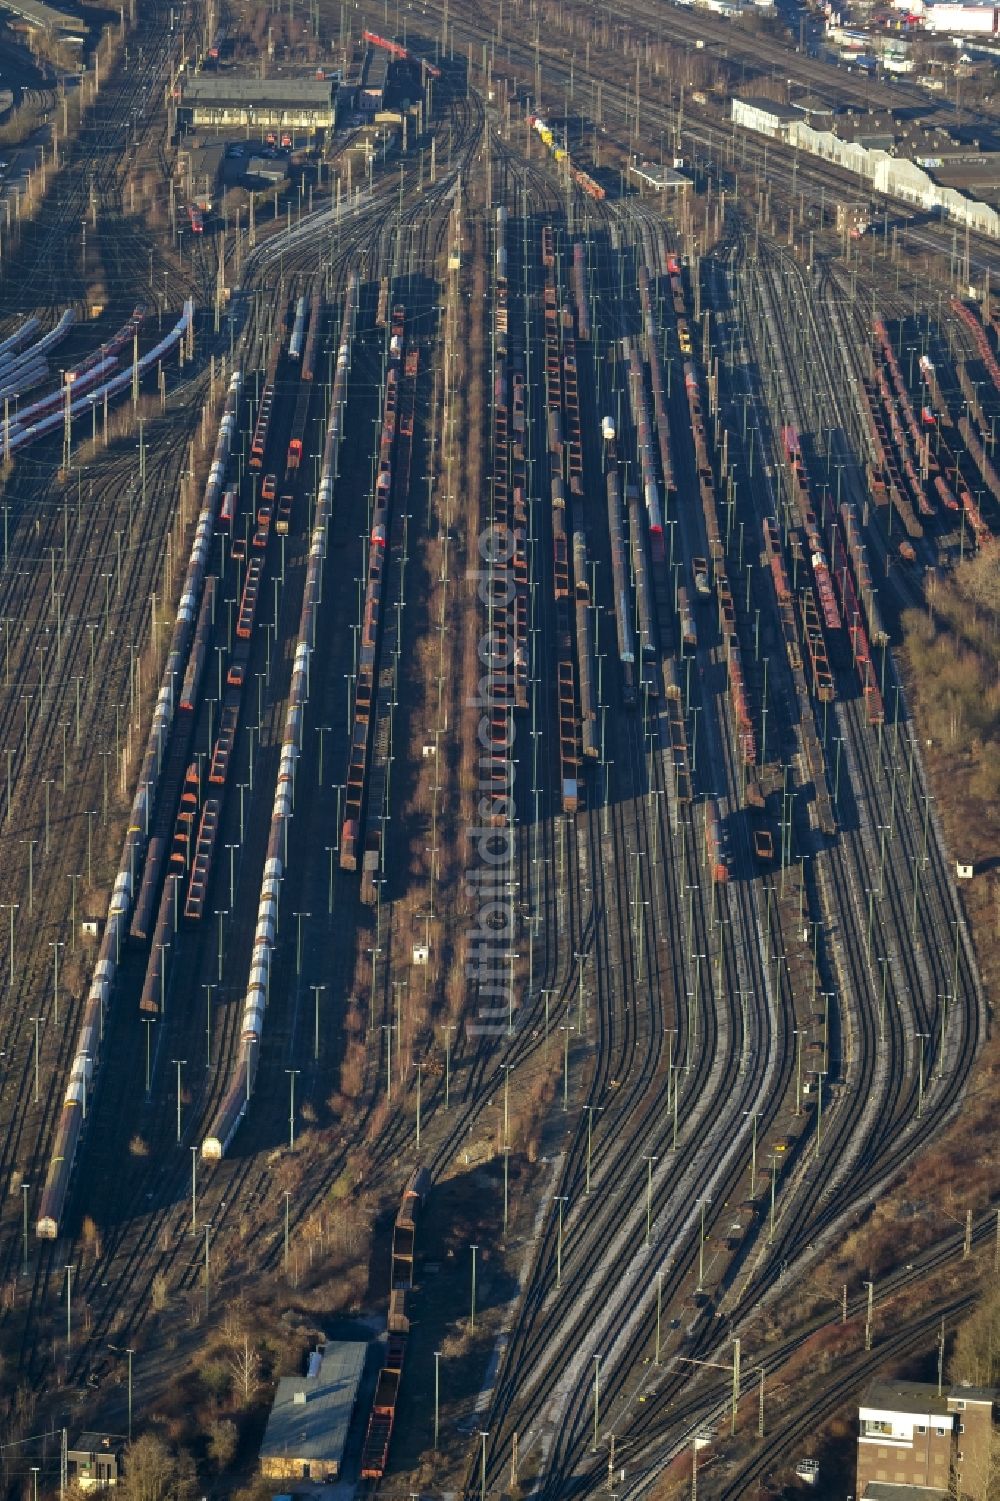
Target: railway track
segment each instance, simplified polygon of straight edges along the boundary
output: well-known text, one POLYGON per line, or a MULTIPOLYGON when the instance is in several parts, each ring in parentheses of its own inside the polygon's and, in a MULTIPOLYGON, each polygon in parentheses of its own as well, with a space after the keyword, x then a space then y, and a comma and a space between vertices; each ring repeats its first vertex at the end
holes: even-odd
MULTIPOLYGON (((104 1254, 80 1293, 94 1299, 94 1335, 77 1359, 75 1370, 80 1375, 104 1332, 120 1324, 139 1328, 156 1278, 170 1275, 186 1260, 177 1280, 180 1292, 194 1286, 200 1257, 187 1251, 179 1234, 176 1243, 169 1226, 183 1220, 183 1211, 176 1213, 186 1172, 180 1164, 163 1174, 158 1167, 146 1173, 147 1196, 162 1207, 152 1211, 142 1229, 123 1238, 117 1229, 106 1234, 104 1254), (97 1290, 113 1264, 119 1272, 117 1287, 122 1296, 114 1305, 97 1290), (157 1250, 168 1236, 172 1242, 169 1250, 157 1250)), ((232 1222, 237 1204, 244 1210, 266 1198, 271 1176, 266 1169, 251 1174, 248 1167, 216 1175, 199 1207, 200 1215, 213 1216, 220 1255, 226 1239, 225 1209, 233 1202, 232 1222)), ((408 261, 411 275, 414 259, 432 263, 443 247, 445 230, 440 221, 454 178, 423 194, 424 219, 418 242, 405 247, 397 224, 392 257, 397 266, 408 261)), ((328 285, 333 262, 322 263, 324 225, 319 220, 297 236, 295 249, 257 257, 264 274, 272 274, 276 258, 284 276, 325 275, 328 285)), ((393 205, 390 193, 383 204, 340 233, 340 274, 373 234, 390 224, 393 205)), ((172 1110, 169 1099, 160 1099, 149 1132, 149 1146, 156 1151, 166 1147, 172 1110)), ((455 142, 465 141, 467 152, 475 143, 477 115, 475 105, 454 111, 455 142)), ((224 1077, 234 1042, 234 1028, 222 1022, 216 1042, 221 1050, 212 1077, 224 1077)), ((330 1181, 331 1164, 300 1198, 295 1218, 303 1219, 330 1181)), ((260 1104, 264 1115, 274 1103, 266 1089, 260 1104)), ((239 932, 227 935, 227 944, 238 950, 239 932)), ((267 759, 258 762, 257 775, 267 778, 267 759)), ((271 722, 277 720, 280 692, 271 709, 271 722)), ((196 1096, 196 1109, 207 1097, 200 1090, 196 1096)), ((253 337, 259 347, 261 334, 254 331, 253 337)), ((261 727, 266 740, 267 724, 261 727)))
MULTIPOLYGON (((956 1068, 944 1092, 935 1100, 936 1118, 931 1126, 929 1104, 919 1124, 915 1119, 917 1105, 913 1053, 896 1018, 890 1018, 888 1045, 898 1058, 900 1081, 891 1085, 880 1118, 886 1126, 856 1154, 857 1195, 837 1191, 836 1172, 814 1168, 801 1196, 793 1199, 778 1221, 778 1235, 755 1279, 742 1288, 740 1297, 725 1307, 734 1331, 768 1302, 777 1284, 805 1258, 806 1264, 828 1235, 843 1221, 846 1201, 865 1202, 897 1170, 919 1139, 925 1139, 949 1117, 961 1095, 975 1050, 979 1029, 979 1007, 974 973, 968 974, 972 1002, 950 1046, 955 1046, 956 1068)), ((872 768, 871 731, 856 720, 846 726, 859 749, 860 766, 852 767, 852 779, 868 797, 888 796, 878 769, 872 768)), ((645 1453, 663 1453, 664 1428, 648 1406, 627 1430, 640 1464, 645 1453)), ((865 1078, 872 1075, 871 1057, 887 1043, 879 1035, 872 1007, 860 1033, 851 1037, 862 1072, 854 1097, 864 1099, 865 1078)), ((861 1111, 859 1106, 828 1118, 825 1157, 829 1165, 842 1158, 861 1111)), ((945 885, 930 898, 928 915, 932 931, 952 897, 945 874, 941 849, 935 851, 945 885)), ((923 984, 913 997, 917 1008, 914 1025, 932 1025, 933 1011, 926 993, 926 976, 921 976, 923 984)), ((711 1338, 702 1338, 693 1351, 702 1358, 725 1359, 711 1338)), ((659 1406, 678 1392, 685 1378, 678 1376, 657 1394, 659 1406)), ((841 896, 837 911, 842 923, 852 904, 841 896)), ((845 934, 847 948, 862 949, 866 941, 856 932, 853 945, 845 934)), ((880 749, 888 761, 889 737, 884 737, 880 749)), ((676 1446, 667 1451, 668 1458, 677 1452, 676 1446)), ((932 983, 940 983, 940 971, 932 983)))
MULTIPOLYGON (((805 1213, 797 1215, 797 1223, 802 1223, 802 1220, 805 1219, 805 1213)), ((583 1391, 586 1391, 589 1386, 589 1382, 584 1379, 583 1386, 583 1391)), ((910 1107, 911 1105, 911 1096, 913 1096, 913 1088, 910 1087, 910 1091, 908 1091, 908 1096, 910 1096, 910 1107)), ((871 1043, 871 1035, 868 1038, 868 1043, 871 1043)), ((551 1323, 550 1325, 550 1337, 551 1335, 551 1323)), ((905 1108, 905 1101, 904 1103, 904 1110, 905 1108)), ((580 1394, 583 1396, 583 1393, 580 1394)), ((791 1241, 791 1234, 790 1239, 791 1241)), ((523 1367, 520 1368, 523 1369, 523 1367)))
MULTIPOLYGON (((15 862, 17 885, 8 891, 45 939, 19 951, 17 1001, 8 1023, 8 1039, 21 1038, 33 997, 43 991, 46 942, 74 953, 78 939, 66 926, 65 890, 51 879, 48 858, 51 791, 61 784, 63 804, 54 811, 60 853, 70 852, 69 869, 89 867, 93 828, 83 837, 86 779, 104 744, 104 782, 113 792, 118 778, 117 746, 131 736, 136 657, 115 656, 106 645, 120 624, 123 639, 132 635, 130 616, 158 576, 166 517, 152 509, 161 487, 177 490, 181 455, 168 453, 152 459, 137 500, 133 461, 117 457, 97 468, 97 481, 79 474, 75 506, 67 485, 58 506, 59 481, 48 464, 32 457, 19 464, 16 501, 4 504, 6 577, 4 588, 6 702, 2 710, 7 743, 7 822, 15 817, 29 835, 29 870, 15 862), (76 762, 73 788, 67 791, 68 728, 79 746, 81 716, 89 716, 92 732, 76 762), (24 651, 14 648, 13 683, 10 632, 15 623, 24 630, 24 651), (48 598, 33 582, 43 571, 51 576, 48 598), (103 611, 98 602, 102 566, 106 568, 103 611), (80 524, 84 504, 99 526, 80 524), (127 526, 119 503, 123 490, 127 500, 127 526), (54 749, 62 739, 62 775, 54 749), (93 637, 101 631, 102 650, 98 658, 93 637), (35 641, 42 641, 44 654, 35 661, 35 641), (151 528, 161 547, 148 547, 151 528), (71 550, 70 517, 76 511, 71 550), (15 724, 23 711, 23 735, 15 724), (88 638, 91 670, 85 669, 88 638)), ((54 256, 71 254, 75 241, 66 231, 84 210, 82 163, 100 161, 101 202, 120 154, 115 114, 146 89, 166 55, 166 28, 153 24, 150 49, 129 77, 118 77, 105 97, 109 115, 96 108, 83 126, 66 171, 74 192, 54 194, 42 206, 11 264, 26 255, 31 265, 17 279, 18 299, 36 297, 36 278, 45 278, 44 305, 55 287, 70 288, 73 280, 55 272, 54 256)), ((26 1124, 33 1112, 41 1117, 23 1176, 35 1182, 52 1122, 60 1072, 67 1062, 66 1039, 76 1014, 71 995, 63 995, 62 1032, 54 1026, 59 1006, 46 1019, 53 1023, 38 1052, 47 1077, 44 1097, 32 1098, 28 1049, 4 1132, 3 1158, 11 1175, 25 1150, 26 1124)), ((16 1044, 5 1051, 12 1060, 22 1050, 16 1044)))
MULTIPOLYGON (((443 6, 429 5, 428 14, 447 27, 453 51, 459 45, 476 57, 485 41, 494 59, 494 74, 533 80, 537 57, 544 60, 545 96, 575 104, 578 92, 590 119, 602 125, 615 121, 621 151, 635 150, 635 71, 603 37, 590 39, 584 68, 558 38, 548 41, 521 38, 509 29, 498 40, 493 15, 481 12, 478 22, 468 10, 458 20, 443 6)), ((736 148, 730 129, 719 127, 685 95, 683 109, 659 102, 657 84, 652 77, 639 113, 649 155, 654 157, 658 132, 683 146, 696 162, 714 161, 721 174, 719 186, 736 195, 747 168, 760 180, 773 181, 789 205, 811 188, 811 207, 820 210, 828 193, 844 192, 855 199, 863 183, 858 177, 804 155, 780 142, 743 133, 736 148)), ((917 254, 936 249, 953 270, 957 257, 954 231, 906 225, 897 233, 917 246, 917 254)), ((977 269, 989 268, 994 278, 998 269, 997 245, 989 239, 970 234, 970 254, 977 269)), ((857 87, 838 70, 797 54, 796 62, 823 75, 841 97, 845 88, 857 87)), ((670 7, 669 24, 689 30, 692 44, 697 41, 699 24, 676 7, 670 7)), ((654 32, 663 32, 664 16, 658 13, 654 32)), ((787 49, 778 47, 780 56, 787 58, 787 49)), ((881 199, 889 210, 894 201, 881 199)))
MULTIPOLYGON (((669 840, 663 841, 663 824, 656 834, 654 820, 639 816, 636 824, 627 819, 623 827, 617 805, 624 805, 628 799, 619 793, 611 804, 615 811, 616 828, 623 829, 614 841, 616 857, 613 868, 602 875, 600 868, 607 860, 606 854, 599 863, 592 857, 591 881, 587 891, 599 905, 601 926, 611 931, 612 941, 624 939, 623 951, 627 991, 629 982, 641 969, 640 950, 634 925, 628 921, 628 898, 622 895, 634 851, 639 847, 636 834, 645 846, 662 841, 669 850, 669 840), (612 893, 625 913, 625 922, 613 917, 612 893)), ((617 1097, 622 1103, 622 1120, 636 1116, 635 1103, 648 1092, 663 1039, 663 1018, 656 1017, 655 1047, 639 1032, 631 1025, 630 1004, 623 996, 616 996, 613 982, 602 981, 604 965, 598 965, 596 983, 601 1012, 610 1003, 611 1015, 603 1026, 602 1043, 598 1046, 596 1065, 599 1075, 607 1065, 601 1061, 606 1058, 614 1066, 616 1041, 624 1034, 620 1057, 626 1067, 645 1051, 646 1061, 639 1065, 639 1076, 634 1085, 635 1095, 621 1091, 617 1097), (625 1012, 620 1019, 615 1013, 620 1008, 625 1012), (653 1062, 653 1071, 648 1070, 649 1062, 653 1062)), ((556 1263, 562 1260, 570 1286, 580 1286, 594 1271, 593 1229, 589 1226, 576 1237, 572 1213, 567 1221, 565 1247, 561 1256, 552 1232, 555 1216, 546 1225, 546 1247, 535 1259, 530 1275, 538 1289, 533 1296, 530 1285, 525 1295, 524 1304, 539 1327, 539 1333, 532 1337, 527 1348, 536 1352, 542 1343, 552 1347, 553 1318, 544 1319, 546 1298, 551 1305, 556 1263), (533 1301, 541 1306, 532 1310, 533 1301), (574 1265, 574 1258, 579 1264, 579 1271, 574 1265)), ((595 1176, 614 1169, 628 1159, 628 1151, 642 1135, 656 1129, 669 1134, 669 1125, 665 1120, 652 1127, 648 1117, 652 1112, 648 1103, 641 1113, 644 1118, 631 1126, 628 1143, 617 1143, 615 1149, 602 1144, 603 1129, 594 1133, 598 1138, 598 1147, 592 1158, 592 1166, 595 1176)), ((630 776, 645 793, 649 781, 644 752, 639 750, 644 737, 636 722, 615 760, 616 766, 620 761, 629 767, 630 776)), ((584 1155, 588 1133, 581 1123, 571 1134, 574 1138, 563 1168, 560 1189, 579 1189, 581 1177, 587 1177, 584 1155)), ((528 1337, 528 1319, 522 1315, 509 1339, 504 1365, 512 1371, 524 1369, 523 1344, 528 1337)), ((607 829, 603 829, 599 798, 588 815, 592 822, 592 837, 589 842, 592 850, 603 849, 608 843, 607 829)), ((649 967, 658 969, 659 960, 654 964, 653 956, 659 952, 661 943, 656 931, 658 924, 654 916, 650 924, 651 934, 645 944, 649 967)), ((693 837, 687 845, 688 877, 693 877, 697 872, 696 842, 693 837)), ((497 1411, 502 1411, 504 1402, 503 1375, 491 1397, 497 1411)), ((704 1020, 699 1018, 700 1024, 714 1040, 714 1014, 708 1005, 704 1020)), ((676 932, 676 914, 683 909, 683 900, 665 904, 675 915, 674 951, 679 947, 676 932)), ((551 1393, 552 1381, 543 1377, 541 1394, 535 1407, 540 1406, 551 1393)), ((604 1080, 599 1077, 592 1084, 589 1105, 601 1097, 599 1090, 604 1080)), ((692 1094, 697 1094, 698 1085, 702 1081, 702 1070, 708 1063, 699 1063, 697 1073, 692 1083, 692 1094)), ((522 1414, 511 1418, 511 1424, 517 1426, 523 1438, 522 1414)), ((579 858, 574 862, 572 845, 567 865, 571 870, 579 866, 579 858)), ((633 809, 642 810, 646 804, 634 794, 633 809)), ((654 993, 659 991, 660 973, 655 973, 653 984, 654 993)), ((614 1116, 607 1116, 606 1121, 612 1124, 611 1134, 614 1138, 614 1116)), ((705 1060, 712 1051, 706 1038, 705 1060)), ((657 1215, 661 1211, 657 1186, 657 1215)), ((502 1462, 498 1457, 493 1459, 494 1466, 502 1462)), ((626 780, 624 794, 631 790, 626 780)), ((572 1308, 572 1301, 569 1292, 566 1299, 572 1308)), ((655 909, 657 904, 654 898, 650 904, 655 909)), ((652 791, 663 791, 662 785, 652 791)), ((559 1198, 570 1197, 560 1192, 559 1198)))
MULTIPOLYGON (((703 1232, 718 1233, 747 1171, 751 1127, 771 1130, 793 1078, 795 1003, 777 876, 751 886, 749 846, 739 811, 745 783, 722 692, 724 654, 714 627, 704 628, 681 692, 701 764, 692 765, 695 804, 678 807, 666 760, 662 704, 644 696, 639 714, 626 713, 615 653, 609 541, 599 512, 585 496, 580 506, 592 546, 598 649, 605 662, 601 748, 576 821, 563 819, 554 757, 556 608, 551 594, 551 522, 539 503, 531 507, 531 630, 534 646, 529 733, 518 735, 517 868, 527 908, 532 980, 510 1037, 457 1046, 458 1100, 445 1120, 442 1082, 428 1087, 423 1109, 435 1166, 442 1169, 495 1103, 507 1073, 566 1048, 566 1131, 550 1176, 553 1189, 485 1412, 488 1483, 500 1484, 515 1431, 527 1470, 542 1468, 549 1494, 594 1476, 588 1447, 595 1358, 607 1412, 627 1417, 639 1453, 665 1447, 660 1400, 640 1412, 634 1370, 650 1342, 652 1313, 660 1298, 691 1321, 686 1348, 706 1356, 718 1347, 712 1318, 694 1312, 693 1269, 703 1261, 703 1232), (719 799, 733 827, 733 882, 717 889, 705 859, 702 802, 719 799), (713 1197, 699 1216, 698 1190, 713 1197), (576 1364, 561 1353, 575 1340, 576 1364)), ((765 1248, 762 1221, 744 1228, 741 1277, 711 1261, 709 1283, 723 1294, 733 1328, 767 1302, 782 1274, 798 1275, 816 1249, 955 1109, 978 1043, 981 999, 958 915, 954 973, 968 1004, 945 1017, 928 988, 950 983, 950 952, 940 941, 957 910, 936 828, 896 791, 915 759, 889 663, 894 715, 877 738, 846 696, 821 724, 830 767, 834 742, 848 746, 835 800, 847 836, 830 851, 808 850, 825 874, 810 893, 830 929, 835 908, 855 999, 841 1064, 856 1086, 830 1110, 816 1167, 783 1183, 782 1214, 765 1248), (951 1069, 918 1110, 913 1027, 944 1037, 951 1069), (906 953, 888 975, 890 933, 902 931, 911 899, 934 951, 906 953), (912 893, 885 857, 886 817, 900 858, 929 862, 912 893), (865 917, 860 893, 876 886, 886 895, 865 917), (849 1191, 841 1180, 852 1151, 857 1175, 849 1191), (885 963, 879 971, 861 954, 875 945, 885 963)), ((346 1004, 361 946, 371 948, 371 1029, 393 1027, 396 977, 393 872, 372 920, 345 879, 331 877, 328 917, 303 912, 326 887, 325 861, 305 849, 306 834, 334 818, 329 791, 321 788, 293 832, 291 910, 299 923, 297 941, 286 930, 276 968, 287 1005, 266 1044, 241 1154, 204 1176, 187 1215, 188 1155, 228 1081, 239 1040, 239 1010, 252 933, 247 896, 264 847, 253 829, 241 852, 227 919, 206 926, 188 970, 194 986, 218 972, 204 1077, 188 1078, 180 1146, 175 1141, 168 1057, 198 1057, 203 1035, 200 1006, 177 1018, 152 1065, 157 1086, 140 1112, 119 1110, 145 1041, 122 1014, 113 1022, 119 1081, 103 1101, 94 1151, 112 1158, 137 1122, 151 1156, 132 1165, 128 1203, 149 1206, 129 1219, 105 1216, 103 1251, 77 1283, 92 1323, 70 1373, 78 1380, 107 1336, 143 1329, 159 1279, 188 1301, 217 1296, 207 1264, 276 1270, 285 1254, 280 1229, 281 1167, 271 1160, 289 1072, 303 1067, 305 974, 297 951, 331 929, 350 935, 329 970, 331 987, 346 1004)), ((523 160, 494 129, 476 94, 448 101, 452 165, 437 184, 384 182, 335 213, 323 207, 258 245, 244 263, 238 303, 323 287, 337 301, 353 263, 365 267, 367 319, 383 277, 433 333, 436 274, 446 254, 453 193, 486 139, 495 197, 511 210, 512 317, 536 380, 526 446, 531 493, 545 495, 536 219, 540 205, 558 237, 557 293, 562 300, 572 240, 584 231, 595 246, 595 324, 608 344, 640 331, 634 288, 640 262, 660 271, 668 246, 655 215, 565 194, 550 171, 523 160)), ((595 340, 579 345, 584 463, 592 481, 602 466, 597 414, 616 409, 632 465, 637 441, 627 379, 595 340)), ((276 773, 290 671, 277 659, 258 689, 257 752, 249 745, 247 769, 263 797, 276 773)), ((388 1183, 398 1157, 413 1146, 411 1071, 371 1150, 371 1183, 388 1183)), ((296 1181, 290 1228, 302 1231, 349 1160, 346 1139, 296 1181)), ((687 408, 680 388, 670 399, 670 433, 684 486, 696 492, 687 408)), ((25 1346, 43 1327, 58 1258, 40 1251, 25 1346)), ((290 552, 288 583, 274 594, 274 642, 287 635, 296 617, 296 550, 290 552)), ((245 313, 242 344, 250 364, 261 363, 271 330, 256 309, 245 313)), ((342 655, 318 695, 318 723, 340 721, 342 655)), ((706 550, 696 508, 676 517, 682 559, 706 550)), ((773 316, 786 300, 766 242, 758 270, 773 316)), ((793 404, 791 372, 801 354, 776 317, 785 398, 793 404)), ((218 275, 217 250, 199 245, 191 272, 204 293, 218 275)), ((358 1133, 375 1131, 375 1090, 354 1122, 358 1133)), ((57 1105, 62 1054, 54 1059, 49 1109, 57 1105)), ((832 403, 840 397, 828 362, 820 380, 832 403)), ((756 714, 767 713, 766 681, 753 684, 756 714)), ((350 601, 337 614, 349 647, 350 601)), ((344 731, 333 729, 329 754, 341 754, 344 731)), ((374 341, 360 363, 375 378, 374 341)), ((156 474, 162 495, 170 484, 167 460, 156 474)), ((364 440, 359 433, 351 462, 363 466, 364 440)), ((749 602, 738 622, 746 652, 749 602)), ((666 1389, 679 1395, 685 1379, 673 1373, 666 1389)), ((25 1051, 20 1094, 31 1074, 25 1051)))

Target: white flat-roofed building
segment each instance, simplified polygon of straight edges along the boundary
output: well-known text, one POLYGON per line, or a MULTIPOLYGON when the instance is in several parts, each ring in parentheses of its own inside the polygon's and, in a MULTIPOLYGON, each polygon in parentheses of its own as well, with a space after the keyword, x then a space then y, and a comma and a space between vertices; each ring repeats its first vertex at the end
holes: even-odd
POLYGON ((801 112, 793 107, 763 98, 734 96, 731 102, 732 119, 736 124, 779 139, 787 139, 794 128, 800 124, 802 119, 801 112))
POLYGON ((670 167, 643 161, 630 164, 630 173, 636 177, 645 185, 659 192, 669 190, 682 191, 691 188, 691 179, 670 167))
POLYGON ((997 34, 998 8, 994 5, 982 5, 955 3, 940 3, 926 6, 923 19, 925 31, 948 35, 971 34, 997 34))

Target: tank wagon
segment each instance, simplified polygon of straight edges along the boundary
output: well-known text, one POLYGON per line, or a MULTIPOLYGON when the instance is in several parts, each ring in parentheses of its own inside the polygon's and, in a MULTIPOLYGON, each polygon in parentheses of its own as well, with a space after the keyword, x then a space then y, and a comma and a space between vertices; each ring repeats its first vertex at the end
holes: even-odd
POLYGON ((175 712, 176 699, 197 617, 199 597, 207 567, 215 517, 237 423, 237 411, 242 385, 242 374, 237 370, 232 376, 167 657, 118 870, 92 980, 86 996, 67 1086, 58 1118, 36 1225, 38 1237, 55 1240, 59 1233, 88 1099, 100 1057, 106 1012, 127 935, 135 889, 146 851, 150 825, 175 712))

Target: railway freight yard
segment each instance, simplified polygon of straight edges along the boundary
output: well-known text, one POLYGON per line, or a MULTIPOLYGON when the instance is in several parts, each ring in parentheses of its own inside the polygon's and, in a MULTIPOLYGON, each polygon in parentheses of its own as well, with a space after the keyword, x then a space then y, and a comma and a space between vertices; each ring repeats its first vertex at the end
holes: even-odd
MULTIPOLYGON (((946 139, 986 160, 999 127, 981 53, 969 46, 965 92, 841 68, 806 40, 807 13, 721 16, 664 3, 431 2, 416 9, 199 7, 149 0, 86 38, 76 74, 43 92, 32 170, 5 185, 0 231, 0 723, 0 1482, 31 1501, 113 1483, 135 1498, 296 1494, 668 1497, 994 1495, 1000 1413, 1000 1198, 993 1114, 998 913, 1000 518, 1000 233, 993 208, 932 178, 946 139)), ((918 35, 908 43, 929 69, 959 66, 918 35)))

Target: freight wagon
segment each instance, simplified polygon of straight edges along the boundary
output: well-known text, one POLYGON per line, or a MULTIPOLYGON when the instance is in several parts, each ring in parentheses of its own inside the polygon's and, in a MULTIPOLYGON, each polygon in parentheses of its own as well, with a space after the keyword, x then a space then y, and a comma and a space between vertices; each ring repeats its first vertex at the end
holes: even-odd
POLYGON ((723 842, 722 829, 717 806, 714 799, 708 798, 705 803, 705 835, 706 857, 710 879, 719 885, 728 881, 728 870, 723 842))

